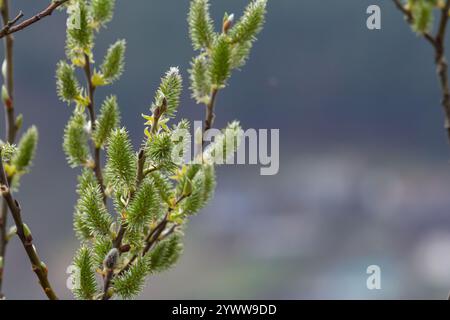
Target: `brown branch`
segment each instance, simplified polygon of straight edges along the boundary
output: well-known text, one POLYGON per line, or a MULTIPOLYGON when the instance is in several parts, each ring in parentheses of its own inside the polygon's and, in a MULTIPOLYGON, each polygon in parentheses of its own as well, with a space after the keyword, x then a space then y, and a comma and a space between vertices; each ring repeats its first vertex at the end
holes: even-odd
MULTIPOLYGON (((10 34, 4 38, 4 47, 6 68, 6 72, 4 81, 8 97, 4 98, 5 122, 5 130, 6 128, 5 137, 6 141, 10 143, 14 143, 17 135, 18 128, 15 122, 14 95, 14 47, 14 39, 10 34)), ((2 294, 3 274, 4 270, 5 258, 7 243, 7 237, 6 233, 7 227, 8 207, 5 199, 2 199, 2 203, 0 215, 0 256, 3 261, 3 266, 0 271, 0 297, 2 294)), ((9 10, 9 0, 4 0, 1 15, 3 23, 6 27, 8 24, 10 19, 9 10)), ((16 17, 17 18, 13 20, 20 19, 16 17)))
POLYGON ((218 92, 218 89, 212 89, 209 102, 206 106, 206 112, 203 131, 202 138, 202 147, 204 147, 206 142, 204 139, 204 135, 207 131, 213 127, 215 116, 214 112, 215 104, 218 92))
MULTIPOLYGON (((440 17, 437 31, 436 32, 436 36, 433 36, 428 33, 424 33, 423 35, 426 40, 432 44, 435 52, 435 62, 437 69, 437 73, 441 89, 442 97, 441 104, 444 112, 445 122, 444 128, 445 126, 448 141, 450 142, 450 87, 448 65, 445 54, 445 42, 446 32, 449 20, 450 4, 450 0, 446 0, 444 5, 441 9, 440 17)), ((404 15, 408 23, 413 24, 414 20, 412 13, 403 6, 400 0, 393 0, 396 6, 404 15)), ((450 301, 450 294, 448 298, 450 301)))
POLYGON ((15 19, 11 21, 8 19, 4 26, 0 31, 0 39, 6 36, 22 30, 26 28, 39 21, 45 17, 50 16, 53 12, 55 10, 59 7, 70 0, 58 0, 60 1, 55 1, 50 4, 47 8, 30 18, 24 21, 19 24, 15 25, 24 15, 20 13, 15 19))
MULTIPOLYGON (((89 56, 85 53, 85 64, 84 69, 86 77, 88 88, 89 99, 90 101, 87 107, 90 116, 91 126, 91 134, 95 133, 96 127, 96 123, 95 100, 95 92, 96 88, 92 82, 92 75, 91 64, 89 56)), ((105 190, 102 170, 100 156, 101 148, 94 145, 94 165, 93 169, 102 193, 104 203, 106 203, 106 195, 105 190)))
MULTIPOLYGON (((432 35, 426 32, 422 34, 425 39, 430 42, 435 52, 435 62, 440 85, 441 86, 442 98, 441 104, 444 112, 445 122, 444 126, 447 133, 447 138, 450 143, 450 85, 448 73, 448 64, 445 55, 445 39, 449 18, 450 0, 446 0, 441 12, 438 28, 435 36, 432 35)), ((414 18, 410 10, 409 10, 402 4, 400 0, 392 0, 398 9, 402 12, 405 17, 407 22, 411 25, 414 23, 414 18)))
POLYGON ((444 7, 441 10, 441 16, 437 33, 435 40, 436 41, 435 52, 435 61, 437 68, 437 72, 439 79, 441 87, 442 95, 442 101, 441 103, 444 111, 445 117, 445 128, 447 132, 447 136, 450 143, 450 91, 448 73, 448 64, 445 55, 445 38, 449 17, 450 4, 450 0, 447 0, 444 7))
POLYGON ((39 279, 39 283, 47 296, 51 300, 56 300, 58 299, 52 288, 47 275, 48 271, 46 266, 40 259, 36 251, 31 234, 26 229, 23 222, 21 214, 21 208, 17 200, 13 198, 5 171, 4 172, 3 160, 0 154, 0 188, 1 194, 5 200, 9 208, 16 226, 17 228, 17 234, 22 243, 27 254, 33 270, 39 279))

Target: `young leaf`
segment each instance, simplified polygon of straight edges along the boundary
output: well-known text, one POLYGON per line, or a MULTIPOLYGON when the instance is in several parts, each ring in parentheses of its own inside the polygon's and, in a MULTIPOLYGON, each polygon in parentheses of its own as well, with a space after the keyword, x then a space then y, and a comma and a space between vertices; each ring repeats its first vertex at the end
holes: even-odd
POLYGON ((106 99, 102 106, 100 111, 100 115, 98 119, 97 127, 93 135, 93 137, 96 147, 100 147, 104 146, 112 131, 118 127, 120 122, 120 113, 118 105, 116 96, 111 96, 106 99))

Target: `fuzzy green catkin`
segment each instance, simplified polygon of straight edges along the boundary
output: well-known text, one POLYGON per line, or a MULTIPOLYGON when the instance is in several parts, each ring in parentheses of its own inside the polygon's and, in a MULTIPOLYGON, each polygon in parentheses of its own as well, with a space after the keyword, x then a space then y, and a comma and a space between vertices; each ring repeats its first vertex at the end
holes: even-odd
POLYGON ((118 104, 116 96, 109 96, 104 102, 101 108, 100 113, 98 120, 96 129, 93 135, 93 139, 95 143, 96 147, 103 147, 110 136, 112 131, 118 127, 120 123, 120 113, 118 104))
POLYGON ((238 121, 234 121, 227 126, 220 135, 216 136, 213 142, 204 150, 203 157, 204 161, 208 164, 224 164, 229 157, 233 155, 237 150, 240 144, 243 131, 238 121))
POLYGON ((69 103, 76 99, 79 94, 80 88, 79 90, 79 85, 78 81, 75 76, 74 68, 68 64, 64 61, 58 62, 56 75, 57 83, 57 92, 60 99, 64 102, 69 103))
POLYGON ((92 185, 83 190, 81 193, 79 201, 77 205, 77 211, 81 213, 86 227, 89 229, 91 236, 96 236, 98 235, 105 236, 109 235, 110 231, 110 227, 112 223, 112 218, 109 214, 103 202, 102 194, 98 185, 94 186, 92 185))
POLYGON ((74 286, 72 290, 77 299, 86 300, 92 300, 96 293, 97 289, 97 285, 95 275, 95 271, 94 264, 91 252, 87 247, 81 247, 78 251, 74 259, 75 270, 73 274, 74 280, 74 286))
POLYGON ((211 57, 211 63, 209 71, 209 76, 211 80, 212 84, 215 88, 220 88, 225 86, 228 79, 231 74, 231 49, 226 36, 222 34, 215 42, 212 50, 211 57))
POLYGON ((182 79, 178 67, 171 67, 166 73, 164 77, 161 79, 161 83, 156 93, 155 99, 152 108, 154 110, 162 104, 162 100, 164 97, 167 101, 167 109, 164 113, 169 117, 173 117, 175 114, 179 106, 182 89, 182 79))
POLYGON ((230 31, 229 33, 232 43, 243 42, 254 40, 256 36, 261 30, 265 21, 266 8, 267 4, 267 0, 253 0, 247 7, 242 17, 230 31))
POLYGON ((168 204, 170 204, 170 199, 172 195, 172 191, 173 187, 169 179, 165 176, 159 172, 155 172, 151 173, 151 178, 158 193, 161 199, 168 204))
POLYGON ((70 119, 65 129, 64 136, 63 148, 65 152, 69 165, 73 167, 85 165, 88 160, 89 156, 88 136, 85 128, 86 122, 85 115, 76 111, 70 119))
POLYGON ((126 130, 122 128, 120 129, 115 129, 111 134, 110 138, 108 139, 106 173, 108 180, 113 186, 121 191, 128 192, 135 187, 137 172, 137 158, 134 152, 126 130))
POLYGON ((142 257, 138 258, 137 262, 133 265, 123 275, 116 277, 113 281, 113 288, 115 293, 116 293, 124 299, 129 299, 133 298, 138 295, 141 291, 144 285, 146 276, 149 274, 151 264, 149 255, 142 257))
POLYGON ((237 43, 232 47, 231 52, 231 56, 230 60, 231 68, 234 69, 242 67, 246 62, 250 54, 252 47, 253 46, 252 41, 244 41, 246 42, 241 42, 237 43))
POLYGON ((129 228, 136 230, 141 230, 145 226, 149 224, 152 220, 156 220, 158 218, 159 208, 159 198, 154 186, 151 180, 147 179, 142 182, 142 183, 137 193, 129 206, 127 213, 127 220, 129 228))
POLYGON ((165 164, 171 164, 173 143, 171 137, 170 133, 160 133, 160 134, 153 136, 148 141, 146 145, 145 151, 148 158, 150 160, 155 164, 153 165, 159 168, 165 164))
POLYGON ((195 50, 205 49, 210 47, 215 37, 213 23, 209 13, 209 0, 193 0, 191 2, 190 9, 188 17, 189 29, 190 36, 195 50))
POLYGON ((8 161, 14 156, 17 151, 17 147, 16 146, 9 143, 4 143, 0 145, 0 154, 2 158, 3 161, 8 161))
POLYGON ((112 248, 112 242, 110 238, 106 237, 96 237, 96 238, 93 245, 93 257, 95 265, 97 268, 101 268, 103 264, 105 258, 112 248))
POLYGON ((420 1, 415 1, 411 8, 411 12, 413 17, 413 22, 412 27, 415 32, 420 33, 424 33, 429 31, 432 27, 434 18, 433 15, 434 4, 432 2, 423 0, 418 0, 420 1))
POLYGON ((150 255, 151 269, 151 273, 158 273, 170 269, 178 260, 182 253, 183 249, 183 245, 181 237, 177 233, 169 238, 159 243, 152 251, 150 255))
POLYGON ((91 0, 91 6, 92 18, 95 24, 98 24, 99 26, 103 26, 111 21, 113 17, 113 15, 115 4, 115 0, 91 0))
POLYGON ((12 163, 16 168, 20 172, 26 171, 30 167, 35 154, 38 140, 38 132, 36 127, 32 126, 23 134, 18 144, 17 151, 12 159, 12 163))
POLYGON ((104 59, 104 61, 101 67, 101 71, 104 78, 109 84, 119 79, 123 72, 124 68, 124 63, 126 47, 126 40, 118 40, 117 42, 110 46, 104 59))
POLYGON ((208 68, 209 68, 207 59, 203 56, 197 56, 191 63, 191 69, 189 70, 190 76, 192 96, 196 101, 198 103, 203 103, 208 102, 211 91, 211 81, 209 77, 208 68))
POLYGON ((67 31, 66 52, 69 59, 80 58, 83 54, 88 53, 92 49, 94 36, 91 24, 92 19, 88 8, 84 0, 76 0, 68 6, 69 21, 67 31))

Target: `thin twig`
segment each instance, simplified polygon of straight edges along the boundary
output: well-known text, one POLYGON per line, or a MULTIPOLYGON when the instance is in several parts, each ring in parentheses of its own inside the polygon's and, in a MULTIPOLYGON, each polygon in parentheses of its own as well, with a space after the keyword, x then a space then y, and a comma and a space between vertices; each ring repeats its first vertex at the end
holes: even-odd
POLYGON ((55 1, 50 4, 47 8, 30 18, 24 21, 19 24, 15 25, 23 16, 23 14, 19 14, 15 19, 11 21, 8 19, 4 26, 0 31, 0 39, 6 36, 22 30, 28 27, 44 18, 44 17, 49 16, 53 13, 53 11, 70 0, 58 0, 60 1, 55 1))
MULTIPOLYGON (((95 92, 96 88, 92 82, 92 73, 90 60, 89 56, 85 53, 85 64, 84 69, 88 86, 88 90, 89 98, 90 102, 87 108, 89 112, 91 124, 91 133, 93 134, 96 129, 96 123, 95 100, 95 92)), ((93 169, 95 174, 102 193, 104 203, 106 203, 106 196, 103 177, 100 156, 101 149, 94 144, 94 167, 93 169)))
MULTIPOLYGON (((422 35, 432 46, 435 52, 435 62, 442 94, 442 100, 441 104, 443 108, 445 120, 444 126, 447 133, 447 138, 450 144, 450 86, 448 74, 448 64, 445 55, 445 41, 446 31, 449 19, 450 0, 446 0, 445 4, 441 10, 441 15, 439 20, 438 29, 435 36, 427 32, 423 33, 422 35)), ((414 23, 414 18, 411 11, 404 6, 400 0, 393 0, 396 7, 402 12, 405 17, 407 22, 411 25, 414 23)))
MULTIPOLYGON (((450 4, 450 0, 447 0, 441 10, 438 28, 436 32, 436 36, 433 36, 428 33, 423 33, 423 37, 432 44, 435 52, 435 62, 437 69, 437 73, 441 87, 442 99, 441 104, 444 112, 445 122, 444 128, 445 127, 447 134, 447 138, 450 144, 450 85, 448 71, 448 65, 445 54, 445 42, 446 32, 449 20, 450 4)), ((410 25, 414 23, 414 18, 411 12, 403 6, 400 0, 392 0, 396 6, 404 15, 407 21, 410 25)), ((450 294, 448 297, 450 301, 450 294)))
POLYGON ((10 210, 17 229, 17 234, 21 241, 30 261, 33 270, 39 279, 39 283, 47 296, 51 300, 56 300, 58 299, 52 288, 47 275, 48 271, 46 266, 40 259, 36 251, 31 234, 27 234, 21 215, 21 208, 17 200, 13 198, 5 171, 4 172, 3 160, 0 154, 0 191, 10 210))
POLYGON ((212 89, 210 97, 209 102, 206 106, 206 112, 203 131, 202 138, 202 147, 204 147, 206 142, 204 138, 204 134, 210 129, 213 127, 215 116, 214 112, 215 104, 218 92, 218 89, 212 89))
MULTIPOLYGON (((5 85, 8 96, 4 101, 5 119, 6 124, 5 125, 6 132, 5 133, 5 140, 11 144, 15 142, 18 129, 15 118, 14 97, 14 49, 14 40, 13 36, 9 35, 4 38, 4 47, 6 68, 5 85)), ((0 296, 2 296, 2 289, 4 268, 7 243, 7 229, 8 207, 5 199, 2 199, 2 203, 0 215, 0 256, 3 261, 3 266, 0 271, 0 296)), ((4 0, 1 12, 2 20, 5 27, 10 23, 9 4, 9 0, 4 0)), ((13 20, 20 19, 16 17, 17 18, 13 20)))

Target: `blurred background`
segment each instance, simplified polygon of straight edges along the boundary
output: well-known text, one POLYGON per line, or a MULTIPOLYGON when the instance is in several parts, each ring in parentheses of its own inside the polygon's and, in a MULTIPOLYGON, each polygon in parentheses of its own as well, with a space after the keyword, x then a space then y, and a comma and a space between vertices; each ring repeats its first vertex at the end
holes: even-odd
MULTIPOLYGON (((173 271, 150 278, 141 299, 178 298, 257 299, 395 299, 445 299, 450 289, 450 154, 444 130, 432 50, 427 43, 413 34, 391 2, 378 0, 273 0, 269 3, 267 24, 254 49, 249 63, 232 77, 229 87, 220 94, 217 107, 217 127, 239 118, 244 128, 280 128, 280 172, 274 176, 259 176, 259 166, 226 166, 218 169, 218 186, 214 200, 189 225, 184 256, 173 271), (376 3, 382 8, 382 31, 369 31, 366 27, 366 7, 376 3), (382 290, 366 289, 366 268, 374 263, 382 268, 382 290)), ((68 168, 61 146, 63 129, 72 110, 56 98, 54 76, 56 63, 64 57, 65 35, 65 13, 59 13, 16 35, 16 107, 25 117, 24 127, 36 123, 40 132, 40 144, 32 173, 24 178, 17 198, 21 201, 26 221, 32 229, 39 253, 48 266, 50 278, 62 298, 72 298, 65 282, 68 276, 65 272, 78 245, 72 229, 72 211, 76 200, 75 187, 78 171, 68 168)), ((188 36, 186 18, 189 0, 118 0, 115 19, 98 37, 95 52, 99 60, 110 44, 120 37, 128 41, 126 73, 114 86, 99 90, 98 99, 113 92, 119 96, 123 119, 137 146, 143 134, 142 113, 147 112, 160 77, 171 66, 180 66, 184 77, 193 53, 188 36)), ((18 240, 14 239, 8 248, 4 290, 9 299, 44 299, 18 240)), ((240 14, 248 0, 212 0, 212 14, 220 22, 224 11, 240 14)), ((191 101, 189 91, 185 90, 179 116, 197 120, 203 119, 203 108, 191 101)), ((15 0, 13 4, 13 14, 21 9, 29 16, 46 6, 49 0, 15 0)))

